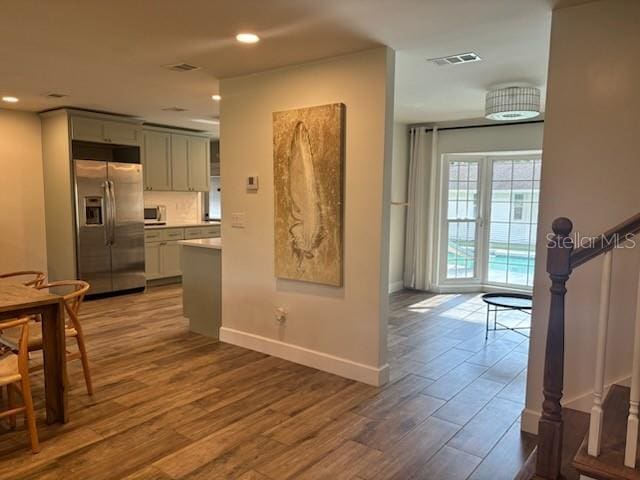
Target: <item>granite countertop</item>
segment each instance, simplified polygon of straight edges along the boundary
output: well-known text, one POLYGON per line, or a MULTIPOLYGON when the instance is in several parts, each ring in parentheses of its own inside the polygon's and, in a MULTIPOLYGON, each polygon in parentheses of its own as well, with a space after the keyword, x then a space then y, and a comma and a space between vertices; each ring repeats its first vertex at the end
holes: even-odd
POLYGON ((164 225, 145 225, 145 230, 161 229, 174 228, 199 227, 208 226, 219 226, 221 222, 219 221, 202 221, 198 222, 188 222, 178 223, 169 222, 164 225))
POLYGON ((209 249, 222 250, 222 245, 221 238, 206 238, 204 239, 199 239, 185 240, 177 241, 180 245, 199 248, 205 248, 209 249))

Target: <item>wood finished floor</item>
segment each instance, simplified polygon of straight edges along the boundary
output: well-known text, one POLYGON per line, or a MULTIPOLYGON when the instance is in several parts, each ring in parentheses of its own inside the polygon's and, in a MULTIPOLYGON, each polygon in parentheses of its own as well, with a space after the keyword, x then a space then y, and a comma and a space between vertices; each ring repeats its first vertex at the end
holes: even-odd
POLYGON ((513 332, 495 332, 484 342, 484 308, 477 295, 431 295, 403 292, 392 295, 389 334, 391 382, 383 388, 375 388, 190 333, 181 312, 181 291, 178 286, 156 287, 147 293, 87 302, 82 309, 96 393, 93 398, 87 397, 78 361, 70 364, 70 423, 46 427, 43 421, 42 375, 33 375, 34 397, 37 403, 42 451, 34 456, 29 453, 23 423, 20 418, 17 431, 8 431, 4 422, 0 428, 0 479, 92 479, 163 480, 172 479, 309 480, 314 479, 397 480, 420 479, 512 479, 533 447, 532 439, 519 432, 519 417, 523 404, 528 341, 513 332))

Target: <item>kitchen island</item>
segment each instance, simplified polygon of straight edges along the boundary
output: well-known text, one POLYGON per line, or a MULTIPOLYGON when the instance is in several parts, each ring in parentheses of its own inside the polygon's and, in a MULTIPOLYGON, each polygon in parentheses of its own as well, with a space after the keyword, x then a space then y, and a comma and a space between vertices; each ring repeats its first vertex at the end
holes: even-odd
POLYGON ((191 331, 218 339, 221 322, 221 264, 222 244, 220 238, 208 238, 204 239, 184 240, 178 242, 181 246, 181 261, 183 292, 183 315, 189 319, 191 331))

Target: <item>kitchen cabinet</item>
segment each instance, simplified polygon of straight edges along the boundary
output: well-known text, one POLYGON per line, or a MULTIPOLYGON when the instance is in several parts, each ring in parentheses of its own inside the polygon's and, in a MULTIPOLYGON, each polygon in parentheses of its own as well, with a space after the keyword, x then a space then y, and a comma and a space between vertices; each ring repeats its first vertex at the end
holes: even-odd
POLYGON ((167 133, 151 131, 144 131, 143 156, 143 164, 144 182, 145 190, 168 191, 172 189, 171 148, 171 136, 167 133))
POLYGON ((179 135, 171 134, 171 155, 172 177, 172 190, 177 191, 190 191, 189 172, 189 138, 185 135, 179 135))
POLYGON ((181 245, 177 242, 184 239, 211 238, 220 236, 220 225, 202 225, 198 226, 179 228, 157 228, 145 230, 145 271, 147 280, 152 280, 165 278, 178 277, 182 276, 181 265, 181 245))
POLYGON ((200 137, 188 137, 188 168, 189 190, 194 191, 208 192, 210 183, 210 154, 209 139, 200 137))
POLYGON ((161 247, 160 242, 155 242, 153 243, 145 243, 145 273, 147 280, 157 279, 162 277, 161 258, 161 247))
POLYGON ((175 241, 173 242, 164 242, 161 247, 162 273, 164 277, 168 277, 181 276, 182 274, 181 270, 180 253, 182 246, 175 241))
POLYGON ((166 129, 145 129, 144 136, 144 143, 143 162, 145 170, 145 190, 163 190, 201 192, 208 192, 210 179, 210 150, 208 137, 181 133, 166 129))
POLYGON ((71 116, 71 139, 78 140, 102 143, 110 143, 122 145, 138 146, 141 142, 142 132, 140 125, 132 123, 114 121, 97 118, 78 116, 71 116))

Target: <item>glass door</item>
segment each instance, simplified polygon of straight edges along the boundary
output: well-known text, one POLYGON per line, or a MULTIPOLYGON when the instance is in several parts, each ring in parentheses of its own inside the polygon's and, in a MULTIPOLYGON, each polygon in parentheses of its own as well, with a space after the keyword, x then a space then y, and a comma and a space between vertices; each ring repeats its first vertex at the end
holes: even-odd
POLYGON ((444 285, 471 286, 486 285, 529 290, 533 284, 535 265, 535 251, 540 183, 541 157, 539 153, 524 152, 519 153, 488 155, 474 154, 446 155, 443 162, 443 183, 439 257, 440 263, 439 283, 444 285))
POLYGON ((443 243, 446 253, 440 257, 445 258, 444 272, 446 281, 452 280, 456 281, 475 279, 478 275, 477 246, 480 226, 479 207, 480 198, 479 179, 480 162, 476 159, 449 159, 446 164, 446 217, 445 225, 446 237, 443 243))
POLYGON ((539 156, 535 157, 516 156, 511 158, 497 157, 488 159, 491 166, 491 184, 490 217, 488 232, 488 249, 486 275, 486 283, 521 287, 532 287, 535 265, 535 252, 540 184, 541 161, 539 156))

